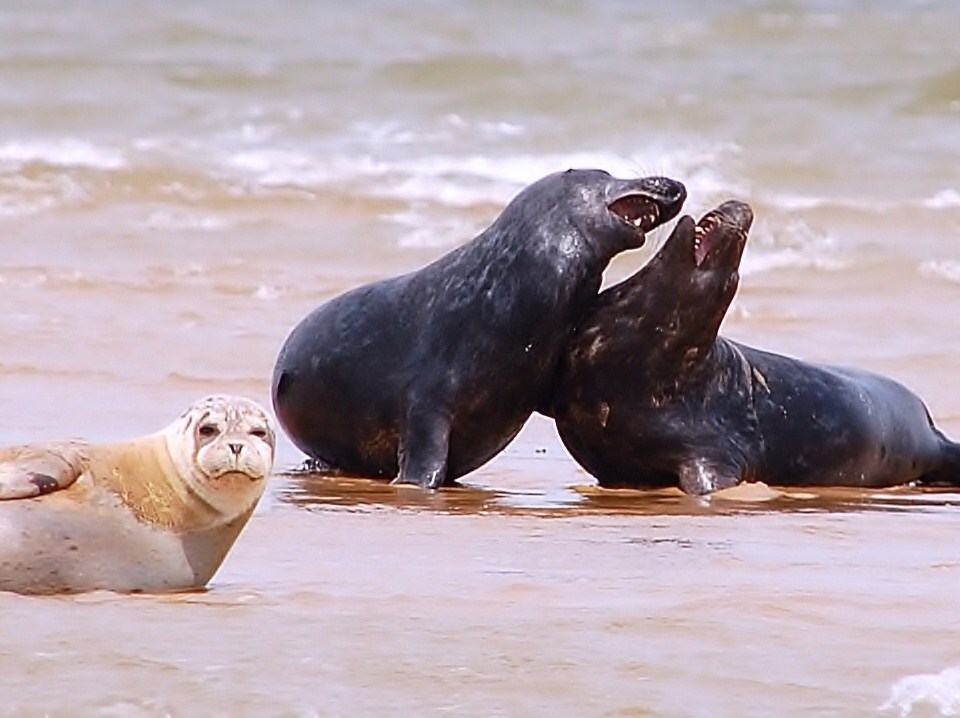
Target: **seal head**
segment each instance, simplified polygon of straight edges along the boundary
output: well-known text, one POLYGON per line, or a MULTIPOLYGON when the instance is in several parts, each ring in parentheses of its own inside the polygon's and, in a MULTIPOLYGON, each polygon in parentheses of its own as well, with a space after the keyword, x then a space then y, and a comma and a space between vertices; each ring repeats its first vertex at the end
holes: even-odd
POLYGON ((240 397, 213 395, 196 402, 162 432, 171 458, 184 482, 200 499, 223 515, 231 518, 243 514, 258 501, 272 467, 276 441, 271 419, 257 403, 240 397))

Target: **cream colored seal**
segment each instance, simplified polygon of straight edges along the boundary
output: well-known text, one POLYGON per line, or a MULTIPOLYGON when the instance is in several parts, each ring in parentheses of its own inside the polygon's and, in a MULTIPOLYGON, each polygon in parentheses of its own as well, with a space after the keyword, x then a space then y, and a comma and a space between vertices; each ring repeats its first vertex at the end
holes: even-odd
POLYGON ((215 573, 256 506, 273 466, 276 432, 265 410, 249 399, 218 395, 200 399, 161 432, 119 443, 96 445, 76 441, 20 446, 0 451, 0 590, 28 593, 76 592, 102 589, 126 592, 151 592, 195 589, 204 586, 215 573))

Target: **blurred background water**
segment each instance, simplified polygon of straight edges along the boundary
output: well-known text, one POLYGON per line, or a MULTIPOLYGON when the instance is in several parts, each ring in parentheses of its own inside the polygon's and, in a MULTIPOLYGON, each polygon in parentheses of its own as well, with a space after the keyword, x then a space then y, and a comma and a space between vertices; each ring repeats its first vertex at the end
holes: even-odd
MULTIPOLYGON (((316 304, 357 284, 415 268, 480 232, 524 184, 566 167, 599 167, 621 176, 662 173, 686 182, 694 215, 731 196, 750 202, 757 214, 738 296, 723 331, 739 340, 814 360, 854 364, 895 376, 922 395, 945 431, 960 436, 957 309, 960 304, 960 6, 951 2, 834 2, 757 0, 657 3, 599 0, 499 3, 492 0, 205 2, 6 0, 0 10, 0 433, 4 444, 77 436, 105 441, 154 431, 203 392, 235 391, 265 402, 275 353, 292 325, 316 304)), ((489 715, 654 715, 872 715, 902 678, 920 672, 921 700, 902 687, 885 712, 934 716, 956 707, 957 558, 945 533, 957 519, 950 496, 927 510, 861 513, 844 504, 799 521, 794 508, 711 519, 664 515, 660 523, 573 496, 570 486, 592 483, 567 457, 548 422, 536 417, 505 454, 467 479, 478 491, 502 490, 492 504, 597 509, 557 523, 533 511, 483 520, 488 504, 451 518, 444 504, 413 506, 360 483, 361 502, 344 506, 342 485, 321 486, 307 509, 282 476, 210 594, 213 607, 148 599, 84 603, 1 597, 3 634, 15 636, 0 663, 10 715, 66 715, 77 708, 68 676, 83 661, 84 712, 103 715, 335 715, 364 713, 489 715), (231 637, 277 689, 275 703, 238 683, 232 693, 142 657, 160 641, 185 664, 247 675, 227 657, 205 653, 232 610, 231 637), (435 595, 415 581, 355 604, 370 569, 388 584, 404 564, 422 565, 442 545, 435 595), (504 554, 516 557, 517 587, 459 612, 460 591, 485 591, 483 561, 504 554), (657 534, 659 525, 693 543, 664 560, 629 549, 631 532, 657 534), (656 592, 662 611, 632 597, 653 589, 624 579, 649 559, 670 577, 656 592), (730 560, 712 561, 694 542, 702 531, 734 546, 730 560), (545 536, 578 559, 547 571, 545 536), (398 545, 366 567, 363 551, 382 534, 398 545), (367 647, 396 669, 373 679, 361 657, 367 647), (308 635, 328 664, 288 656, 308 635), (431 664, 463 630, 458 665, 431 664), (103 672, 129 679, 131 688, 95 689, 103 672), (424 662, 438 673, 412 681, 403 661, 424 662), (658 647, 632 656, 623 629, 658 647), (134 628, 153 615, 166 630, 142 638, 134 628), (595 570, 610 570, 601 598, 589 585, 595 570), (775 546, 767 563, 736 546, 775 546), (572 594, 554 604, 558 569, 572 594), (356 656, 358 674, 336 665, 343 652, 356 656), (804 542, 813 559, 797 562, 788 554, 804 542), (797 577, 787 590, 775 582, 779 568, 797 577), (538 641, 516 643, 528 620, 538 641), (611 600, 633 618, 608 618, 611 600), (55 627, 36 642, 37 622, 55 627), (459 675, 474 688, 457 695, 459 675), (310 557, 311 570, 286 563, 310 557), (424 526, 436 543, 419 545, 424 526), (765 680, 766 666, 787 666, 765 680)), ((645 248, 615 261, 608 282, 635 271, 658 245, 654 234, 645 248)), ((280 469, 303 458, 283 440, 280 469)))

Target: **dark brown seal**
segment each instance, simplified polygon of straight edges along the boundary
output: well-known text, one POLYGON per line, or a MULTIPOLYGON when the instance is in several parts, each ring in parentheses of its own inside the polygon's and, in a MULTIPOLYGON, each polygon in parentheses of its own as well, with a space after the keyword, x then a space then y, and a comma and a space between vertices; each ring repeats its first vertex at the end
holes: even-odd
POLYGON ((773 485, 832 485, 881 487, 913 482, 960 485, 960 447, 936 429, 921 399, 892 379, 856 369, 820 366, 741 345, 718 336, 719 327, 739 284, 738 268, 753 215, 747 204, 728 201, 695 224, 684 216, 657 255, 634 276, 602 293, 575 333, 563 361, 553 409, 562 441, 577 461, 607 487, 660 487, 678 485, 688 493, 703 494, 745 481, 761 481, 773 485))

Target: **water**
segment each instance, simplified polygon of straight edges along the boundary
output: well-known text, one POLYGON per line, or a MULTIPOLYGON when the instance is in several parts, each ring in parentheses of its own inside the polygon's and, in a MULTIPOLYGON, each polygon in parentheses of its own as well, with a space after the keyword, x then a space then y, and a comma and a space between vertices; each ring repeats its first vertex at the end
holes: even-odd
MULTIPOLYGON (((479 232, 522 185, 568 166, 598 166, 622 176, 663 172, 686 182, 695 215, 732 196, 750 202, 758 215, 744 262, 742 287, 723 330, 731 338, 813 360, 853 364, 892 375, 922 395, 945 432, 960 437, 959 335, 953 308, 960 305, 960 8, 949 2, 823 2, 635 3, 600 0, 514 4, 487 2, 217 3, 6 1, 0 12, 0 440, 5 444, 80 436, 102 442, 154 431, 202 393, 227 390, 268 402, 268 376, 285 333, 313 306, 354 285, 418 267, 479 232)), ((598 492, 565 453, 548 421, 536 417, 503 455, 468 478, 469 488, 427 497, 360 482, 275 477, 270 494, 206 594, 166 597, 0 598, 2 715, 277 715, 920 716, 957 714, 958 553, 950 540, 960 496, 910 491, 717 499, 706 506, 675 495, 598 492)), ((609 282, 644 262, 663 233, 610 267, 609 282)), ((281 471, 303 458, 284 440, 278 458, 281 471)))

